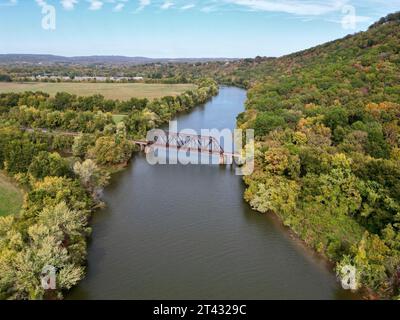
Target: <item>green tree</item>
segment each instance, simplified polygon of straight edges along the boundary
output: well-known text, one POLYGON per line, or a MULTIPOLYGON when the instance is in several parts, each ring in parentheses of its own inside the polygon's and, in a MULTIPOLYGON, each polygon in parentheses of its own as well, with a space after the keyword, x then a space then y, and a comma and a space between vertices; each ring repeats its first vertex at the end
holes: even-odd
POLYGON ((133 150, 133 143, 125 139, 120 140, 113 136, 104 136, 97 139, 95 146, 89 150, 90 157, 95 159, 98 164, 103 165, 109 165, 126 164, 129 160, 132 154, 133 150))
POLYGON ((80 179, 83 186, 91 192, 93 196, 97 199, 99 194, 103 187, 107 185, 109 178, 109 174, 99 169, 95 162, 90 159, 88 159, 81 163, 79 161, 74 164, 74 170, 75 174, 79 176, 80 179))
POLYGON ((266 112, 259 114, 256 119, 254 124, 254 128, 256 136, 260 137, 264 136, 273 130, 279 128, 284 128, 286 125, 285 119, 281 116, 279 116, 269 112, 266 112))
POLYGON ((67 161, 61 157, 58 153, 50 153, 46 151, 42 151, 35 157, 29 167, 28 172, 38 179, 42 179, 47 176, 64 176, 66 177, 71 176, 71 170, 67 161))
POLYGON ((94 145, 96 140, 94 136, 89 134, 80 134, 74 138, 74 142, 72 146, 72 151, 73 155, 77 157, 84 158, 87 153, 89 148, 94 145))

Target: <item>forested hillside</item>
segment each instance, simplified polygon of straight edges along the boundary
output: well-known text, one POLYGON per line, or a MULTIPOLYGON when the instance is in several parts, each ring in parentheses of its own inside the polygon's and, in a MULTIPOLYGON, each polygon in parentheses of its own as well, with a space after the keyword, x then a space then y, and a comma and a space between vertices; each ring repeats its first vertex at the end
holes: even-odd
MULTIPOLYGON (((252 77, 260 80, 249 89, 246 111, 237 118, 241 128, 254 128, 256 135, 256 171, 245 179, 247 186, 245 198, 259 212, 275 212, 301 239, 336 263, 339 274, 342 265, 351 264, 357 268, 357 276, 359 284, 385 297, 399 296, 400 270, 400 55, 400 12, 382 19, 363 32, 304 51, 280 58, 261 62, 251 68, 252 77)), ((249 73, 238 69, 233 73, 239 77, 245 78, 249 73)))

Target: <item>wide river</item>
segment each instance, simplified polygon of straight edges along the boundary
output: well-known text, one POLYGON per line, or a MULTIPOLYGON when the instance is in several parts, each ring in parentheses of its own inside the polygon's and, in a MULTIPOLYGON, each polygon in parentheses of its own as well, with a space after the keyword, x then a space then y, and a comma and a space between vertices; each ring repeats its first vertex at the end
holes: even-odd
MULTIPOLYGON (((67 299, 347 299, 355 297, 341 289, 334 275, 325 262, 310 252, 283 227, 275 216, 257 214, 243 200, 244 185, 241 179, 230 166, 206 165, 149 165, 144 154, 137 154, 127 169, 113 176, 112 182, 105 190, 104 198, 108 208, 96 213, 92 222, 93 232, 89 248, 87 277, 68 295, 67 299)), ((232 87, 221 87, 219 95, 203 106, 199 106, 189 113, 177 117, 179 128, 190 128, 196 130, 203 128, 234 128, 237 115, 243 111, 247 91, 232 87)))

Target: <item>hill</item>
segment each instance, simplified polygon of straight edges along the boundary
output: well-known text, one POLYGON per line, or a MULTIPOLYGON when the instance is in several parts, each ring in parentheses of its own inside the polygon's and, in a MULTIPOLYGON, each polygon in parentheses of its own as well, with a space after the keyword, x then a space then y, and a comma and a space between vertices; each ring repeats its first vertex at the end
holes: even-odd
POLYGON ((83 56, 69 57, 53 55, 37 54, 0 54, 0 64, 8 65, 10 64, 21 65, 53 65, 57 64, 74 65, 81 65, 85 66, 90 65, 137 65, 155 63, 192 63, 214 61, 231 61, 236 59, 220 58, 178 58, 174 59, 164 58, 130 57, 122 56, 83 56))
POLYGON ((246 112, 238 117, 238 125, 243 128, 254 128, 256 136, 255 164, 256 170, 251 176, 245 177, 247 188, 245 197, 252 207, 261 212, 274 212, 279 215, 283 222, 310 246, 336 263, 336 270, 340 276, 344 266, 350 265, 356 268, 355 282, 359 287, 368 288, 385 297, 399 295, 400 273, 400 84, 400 12, 381 19, 367 30, 323 45, 276 59, 258 62, 252 61, 249 68, 238 68, 230 76, 245 79, 256 79, 249 90, 246 112))

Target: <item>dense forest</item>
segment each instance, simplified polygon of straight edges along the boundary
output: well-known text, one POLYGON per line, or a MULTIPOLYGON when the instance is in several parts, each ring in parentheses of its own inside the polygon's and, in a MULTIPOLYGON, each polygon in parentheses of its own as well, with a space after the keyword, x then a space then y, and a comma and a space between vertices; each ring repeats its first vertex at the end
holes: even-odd
POLYGON ((64 291, 68 290, 84 277, 87 245, 87 240, 91 232, 88 222, 93 211, 103 205, 100 196, 102 188, 107 185, 111 172, 126 165, 135 149, 131 138, 144 138, 149 129, 154 128, 171 119, 178 112, 185 111, 205 102, 218 92, 217 82, 209 79, 196 80, 197 87, 176 97, 166 97, 149 101, 145 99, 132 99, 126 102, 106 100, 101 96, 95 96, 84 98, 64 93, 59 93, 53 97, 41 92, 0 94, 0 168, 16 180, 26 193, 22 209, 19 214, 0 217, 0 299, 61 299, 64 291), (57 290, 44 290, 39 279, 45 265, 55 266, 57 274, 57 290), (116 123, 113 119, 113 112, 125 112, 123 120, 116 123), (72 131, 80 135, 69 135, 72 131), (46 128, 45 132, 40 128, 46 128))
POLYGON ((246 111, 238 117, 238 125, 242 128, 254 128, 256 136, 256 171, 245 179, 247 186, 245 197, 252 207, 263 213, 276 212, 285 224, 310 246, 336 263, 339 274, 342 266, 350 264, 356 267, 359 287, 369 288, 382 297, 399 296, 400 272, 400 56, 400 13, 385 17, 366 31, 301 52, 263 63, 256 67, 255 73, 265 75, 249 89, 246 111))

